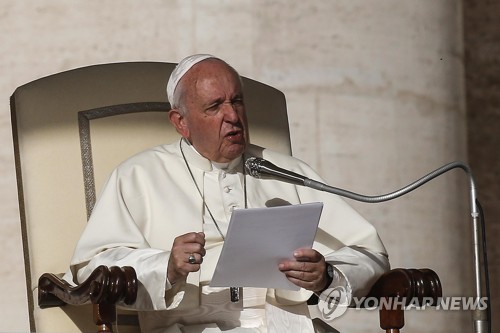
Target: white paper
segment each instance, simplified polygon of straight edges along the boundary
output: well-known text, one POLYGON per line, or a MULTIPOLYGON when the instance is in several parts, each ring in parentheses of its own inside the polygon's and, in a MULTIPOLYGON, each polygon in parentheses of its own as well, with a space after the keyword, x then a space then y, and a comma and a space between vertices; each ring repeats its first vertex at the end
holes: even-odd
POLYGON ((257 287, 296 290, 300 288, 289 281, 284 274, 278 268, 278 264, 286 259, 294 259, 293 254, 294 250, 301 248, 311 248, 314 240, 324 203, 310 203, 305 204, 266 208, 256 208, 235 210, 232 215, 223 247, 210 286, 215 287, 257 287))

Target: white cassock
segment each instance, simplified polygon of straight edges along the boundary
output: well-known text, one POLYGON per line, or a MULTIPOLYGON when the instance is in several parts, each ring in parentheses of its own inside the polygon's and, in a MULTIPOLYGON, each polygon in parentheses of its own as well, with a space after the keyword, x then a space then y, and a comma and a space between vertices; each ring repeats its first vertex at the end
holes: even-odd
MULTIPOLYGON (((240 158, 225 165, 213 163, 201 156, 184 140, 175 143, 156 147, 132 157, 115 169, 106 184, 75 250, 66 279, 72 282, 83 282, 98 265, 131 266, 135 268, 139 282, 138 299, 131 308, 139 310, 141 330, 147 332, 216 332, 224 330, 263 332, 314 332, 305 302, 313 293, 303 289, 296 291, 255 288, 243 288, 241 302, 230 303, 228 288, 212 288, 208 286, 224 242, 213 221, 214 219, 224 235, 232 210, 236 208, 266 207, 313 202, 323 202, 324 206, 313 248, 319 251, 335 268, 335 277, 331 287, 342 286, 358 297, 365 295, 379 276, 390 268, 385 249, 374 227, 337 196, 304 187, 269 179, 257 179, 245 174, 240 158), (173 241, 177 236, 194 231, 205 231, 207 252, 199 272, 189 274, 185 283, 170 284, 167 279, 167 266, 173 241)), ((323 181, 307 164, 294 158, 250 144, 243 157, 257 156, 317 181, 323 181)))

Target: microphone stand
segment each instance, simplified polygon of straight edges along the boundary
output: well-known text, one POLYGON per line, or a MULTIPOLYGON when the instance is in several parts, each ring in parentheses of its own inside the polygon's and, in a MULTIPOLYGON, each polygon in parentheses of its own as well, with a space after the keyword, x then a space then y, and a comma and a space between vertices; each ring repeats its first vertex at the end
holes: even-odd
MULTIPOLYGON (((366 196, 342 189, 330 186, 276 166, 269 162, 260 158, 251 157, 245 163, 250 175, 260 178, 262 174, 267 174, 294 184, 303 185, 314 189, 331 193, 358 201, 369 203, 379 203, 397 198, 412 191, 449 170, 460 168, 468 175, 469 180, 471 212, 473 231, 474 261, 475 295, 478 305, 482 294, 480 254, 481 256, 481 231, 483 231, 483 238, 485 238, 484 222, 482 228, 478 219, 479 215, 476 194, 475 182, 469 166, 462 162, 453 162, 445 165, 433 171, 412 183, 396 191, 387 194, 376 196, 366 196)), ((489 312, 490 308, 489 299, 489 278, 486 273, 486 286, 488 298, 486 309, 480 309, 477 307, 472 310, 473 328, 475 333, 490 333, 490 319, 489 312)), ((484 268, 487 273, 487 263, 485 259, 484 268)), ((486 248, 482 248, 483 252, 486 259, 486 248)))
MULTIPOLYGON (((303 182, 305 186, 335 194, 355 200, 367 203, 378 203, 394 199, 410 192, 442 174, 448 171, 456 168, 460 168, 465 171, 469 178, 470 195, 471 213, 473 230, 474 262, 475 292, 476 300, 479 300, 482 295, 481 272, 480 258, 481 250, 480 238, 481 230, 478 219, 479 215, 476 200, 476 192, 475 183, 470 168, 462 162, 452 162, 435 170, 414 182, 396 191, 387 194, 376 196, 370 196, 362 195, 349 191, 327 185, 320 182, 305 178, 303 182)), ((473 316, 474 332, 479 333, 489 333, 488 316, 486 309, 481 310, 477 308, 473 310, 473 316)))

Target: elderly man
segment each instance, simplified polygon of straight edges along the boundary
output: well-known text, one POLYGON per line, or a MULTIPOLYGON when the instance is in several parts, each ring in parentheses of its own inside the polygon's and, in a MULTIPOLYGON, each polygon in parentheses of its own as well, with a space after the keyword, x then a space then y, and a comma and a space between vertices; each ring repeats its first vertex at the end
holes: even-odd
POLYGON ((272 332, 282 330, 288 332, 313 332, 305 301, 314 293, 326 298, 330 289, 340 285, 356 297, 367 292, 373 283, 389 266, 385 250, 374 228, 338 197, 284 182, 255 179, 245 173, 242 161, 251 156, 262 157, 278 165, 285 165, 293 171, 313 179, 321 179, 310 167, 297 159, 249 144, 243 89, 238 73, 224 61, 210 55, 193 55, 182 60, 172 73, 167 86, 167 94, 172 107, 168 117, 182 138, 178 142, 153 148, 128 159, 114 171, 107 182, 75 251, 66 279, 80 283, 99 265, 127 265, 135 268, 140 284, 138 298, 134 309, 155 311, 139 311, 141 329, 145 332, 217 332, 221 330, 236 332, 272 332), (262 288, 241 288, 236 296, 234 288, 214 288, 209 286, 224 240, 233 208, 267 207, 278 204, 296 204, 323 201, 324 207, 313 249, 299 248, 293 254, 295 259, 281 262, 277 267, 290 281, 302 288, 298 292, 286 290, 269 290, 262 288), (111 232, 102 232, 103 227, 111 232))

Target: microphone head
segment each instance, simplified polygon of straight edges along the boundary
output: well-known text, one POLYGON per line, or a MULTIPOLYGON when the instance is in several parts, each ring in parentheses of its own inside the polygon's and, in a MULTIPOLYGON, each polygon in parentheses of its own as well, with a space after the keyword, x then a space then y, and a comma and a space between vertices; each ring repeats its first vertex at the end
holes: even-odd
POLYGON ((245 162, 245 167, 249 175, 261 179, 273 179, 283 181, 294 184, 299 185, 304 185, 304 182, 307 178, 301 175, 285 169, 281 168, 266 160, 262 158, 256 157, 249 157, 245 162))
POLYGON ((261 178, 261 174, 260 169, 261 165, 265 160, 261 158, 255 157, 249 157, 245 162, 245 169, 247 170, 248 174, 252 176, 257 178, 261 178))

